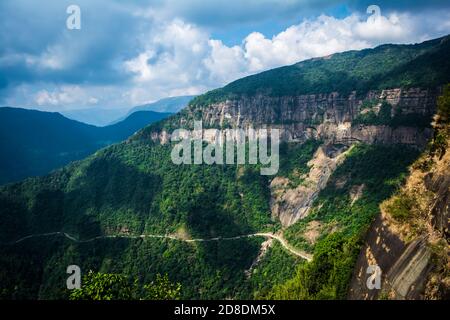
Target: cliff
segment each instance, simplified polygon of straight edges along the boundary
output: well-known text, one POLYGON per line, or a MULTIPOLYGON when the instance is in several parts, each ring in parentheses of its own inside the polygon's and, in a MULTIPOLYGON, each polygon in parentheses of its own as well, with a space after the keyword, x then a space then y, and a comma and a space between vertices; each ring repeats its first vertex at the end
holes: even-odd
MULTIPOLYGON (((438 87, 434 89, 424 89, 418 88, 371 91, 359 97, 355 91, 348 95, 343 95, 338 93, 275 97, 260 95, 240 98, 212 104, 207 107, 203 107, 193 104, 181 114, 179 118, 172 120, 172 129, 180 127, 192 127, 194 120, 202 120, 204 128, 261 128, 263 127, 281 129, 281 139, 285 141, 302 142, 310 138, 314 138, 333 143, 343 143, 350 144, 358 141, 368 143, 385 143, 389 144, 398 143, 414 145, 423 147, 431 136, 432 132, 427 125, 435 112, 436 100, 442 90, 438 87), (357 122, 370 103, 374 105, 369 107, 376 111, 380 104, 387 103, 391 109, 389 121, 375 121, 357 122), (423 124, 419 126, 413 121, 413 117, 420 118, 423 124)), ((163 129, 153 131, 140 136, 164 143, 170 140, 170 130, 163 129)))
POLYGON ((448 149, 450 138, 449 112, 450 108, 450 86, 446 87, 444 95, 438 101, 439 108, 434 123, 435 133, 433 139, 427 149, 411 168, 410 174, 404 186, 391 198, 380 205, 382 213, 374 222, 368 232, 363 249, 359 255, 350 288, 349 299, 375 299, 379 298, 400 299, 448 299, 450 294, 449 224, 450 188, 450 153, 448 149), (369 275, 365 273, 369 265, 377 265, 381 268, 382 284, 381 288, 370 290, 365 283, 369 275))

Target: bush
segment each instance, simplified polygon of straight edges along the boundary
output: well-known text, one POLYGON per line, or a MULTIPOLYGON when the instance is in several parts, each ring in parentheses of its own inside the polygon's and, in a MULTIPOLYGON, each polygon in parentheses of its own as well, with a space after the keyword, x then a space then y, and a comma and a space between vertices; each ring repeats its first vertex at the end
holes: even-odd
POLYGON ((411 208, 413 207, 414 201, 409 197, 405 194, 400 194, 395 196, 386 203, 385 209, 395 220, 399 221, 403 221, 410 217, 411 208))

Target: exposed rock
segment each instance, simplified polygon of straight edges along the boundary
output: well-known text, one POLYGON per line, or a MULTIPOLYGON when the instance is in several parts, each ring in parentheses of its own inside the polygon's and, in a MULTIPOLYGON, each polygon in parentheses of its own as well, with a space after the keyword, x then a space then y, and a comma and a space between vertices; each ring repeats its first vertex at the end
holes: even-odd
POLYGON ((307 224, 305 232, 303 233, 303 237, 311 244, 315 244, 317 240, 321 233, 322 224, 318 221, 313 220, 307 224))
POLYGON ((250 278, 253 272, 254 268, 258 265, 265 255, 270 247, 272 247, 273 243, 273 238, 269 238, 261 244, 260 251, 258 255, 252 263, 249 269, 245 271, 244 272, 247 278, 250 278))
POLYGON ((361 197, 365 188, 365 184, 361 184, 363 185, 354 185, 350 190, 351 207, 360 197, 361 197))
MULTIPOLYGON (((411 173, 399 194, 381 204, 382 213, 371 226, 366 237, 365 244, 358 258, 349 290, 349 299, 374 299, 382 297, 394 299, 443 299, 448 298, 450 283, 450 248, 448 240, 449 221, 450 169, 450 154, 448 151, 440 156, 425 154, 416 162, 417 168, 413 167, 411 173), (411 200, 412 205, 408 208, 409 216, 404 220, 395 220, 390 214, 390 205, 394 205, 396 196, 411 200), (369 290, 366 285, 366 281, 369 275, 365 273, 369 265, 378 265, 382 271, 382 286, 380 290, 369 290), (427 164, 426 171, 421 170, 423 163, 427 164)), ((450 139, 446 139, 449 146, 450 139)))
POLYGON ((425 186, 435 194, 434 198, 434 202, 430 210, 431 220, 432 226, 442 234, 448 237, 450 236, 449 227, 450 215, 449 211, 450 203, 450 156, 447 155, 440 161, 441 165, 437 167, 435 172, 429 174, 424 178, 425 186))
POLYGON ((370 275, 366 273, 367 269, 370 265, 375 265, 379 266, 382 272, 382 282, 384 282, 386 275, 397 260, 406 249, 405 243, 391 229, 387 220, 380 215, 376 219, 369 230, 363 247, 357 260, 352 280, 350 284, 348 299, 373 299, 377 298, 381 290, 375 289, 370 290, 365 283, 370 275))
POLYGON ((338 165, 342 163, 345 158, 346 148, 336 148, 331 145, 324 145, 319 147, 313 157, 308 163, 310 170, 303 183, 294 188, 289 188, 289 179, 276 177, 278 178, 273 179, 270 186, 271 190, 271 206, 272 216, 279 219, 283 227, 287 227, 291 225, 308 214, 311 207, 314 201, 317 197, 319 193, 326 185, 330 177, 338 165))
POLYGON ((427 275, 433 266, 430 262, 431 252, 425 239, 421 238, 416 240, 409 244, 403 253, 393 266, 390 269, 385 280, 384 290, 388 293, 390 298, 399 299, 417 299, 422 296, 425 284, 427 280, 427 275))
MULTIPOLYGON (((205 128, 209 127, 256 128, 276 128, 281 130, 281 140, 302 142, 309 138, 318 138, 330 143, 351 143, 355 141, 360 141, 368 143, 401 143, 415 145, 422 147, 426 144, 432 133, 430 129, 421 129, 414 127, 401 127, 352 125, 352 121, 360 114, 363 102, 372 99, 382 99, 392 105, 392 113, 400 112, 404 114, 416 114, 426 117, 433 115, 435 111, 437 97, 442 92, 441 88, 431 89, 422 89, 418 88, 404 89, 396 89, 377 91, 371 91, 361 97, 355 92, 345 96, 338 93, 275 97, 263 95, 245 96, 223 102, 211 104, 207 107, 192 106, 188 109, 185 117, 179 120, 180 127, 187 126, 195 120, 202 120, 205 128)), ((159 133, 151 133, 150 138, 154 141, 159 140, 164 143, 168 142, 171 134, 163 131, 159 133)))
POLYGON ((372 245, 366 244, 358 260, 354 276, 350 286, 349 299, 373 299, 380 298, 380 293, 391 299, 418 299, 423 298, 424 287, 427 280, 427 275, 433 266, 430 259, 431 253, 424 238, 418 239, 406 245, 397 238, 389 229, 385 227, 378 228, 375 244, 378 240, 378 245, 372 245), (380 289, 368 289, 366 282, 370 274, 366 274, 366 270, 369 265, 377 265, 381 268, 382 286, 380 289))

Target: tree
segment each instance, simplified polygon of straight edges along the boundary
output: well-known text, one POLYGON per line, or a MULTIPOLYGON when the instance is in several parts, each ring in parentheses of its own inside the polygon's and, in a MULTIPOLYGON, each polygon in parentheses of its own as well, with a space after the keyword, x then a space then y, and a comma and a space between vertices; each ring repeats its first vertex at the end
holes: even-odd
POLYGON ((179 300, 181 291, 181 284, 179 283, 174 284, 170 282, 167 273, 163 276, 157 274, 156 280, 147 285, 144 285, 145 292, 146 292, 143 298, 147 300, 179 300))
POLYGON ((133 287, 125 276, 118 274, 96 273, 90 270, 89 273, 83 277, 82 286, 80 289, 75 289, 70 295, 70 300, 129 300, 133 298, 133 287))
POLYGON ((70 297, 71 300, 134 300, 175 300, 180 299, 181 289, 181 284, 177 283, 175 284, 170 282, 167 273, 162 277, 159 273, 156 277, 156 280, 147 285, 144 285, 142 291, 139 287, 137 277, 133 280, 123 275, 119 274, 97 273, 89 270, 89 273, 83 277, 82 287, 71 292, 70 297))
POLYGON ((448 141, 450 134, 450 125, 450 84, 448 84, 444 87, 443 94, 438 98, 437 107, 437 116, 435 117, 434 128, 435 130, 433 140, 431 144, 431 156, 435 155, 441 158, 445 153, 448 145, 448 141))

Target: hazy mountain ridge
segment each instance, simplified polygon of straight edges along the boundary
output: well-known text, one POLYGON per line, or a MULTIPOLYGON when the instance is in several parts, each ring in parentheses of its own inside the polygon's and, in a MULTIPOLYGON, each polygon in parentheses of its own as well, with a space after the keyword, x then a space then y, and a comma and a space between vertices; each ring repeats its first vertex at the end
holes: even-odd
POLYGON ((0 146, 2 157, 0 169, 0 183, 15 181, 31 176, 45 174, 54 169, 62 166, 73 160, 78 160, 109 144, 123 140, 150 123, 165 118, 168 114, 145 111, 130 115, 127 119, 114 125, 103 127, 97 127, 68 119, 56 112, 52 113, 18 108, 2 107, 0 111, 0 146))
POLYGON ((176 113, 182 109, 188 106, 189 102, 196 96, 178 96, 176 97, 170 97, 159 100, 155 102, 134 107, 128 111, 126 115, 115 120, 112 124, 119 122, 133 113, 139 111, 151 111, 165 113, 176 113))
POLYGON ((88 124, 98 126, 106 126, 119 119, 123 120, 127 117, 125 116, 128 112, 128 108, 114 109, 106 109, 95 107, 90 107, 92 108, 61 111, 60 112, 62 115, 70 119, 74 120, 88 124))

